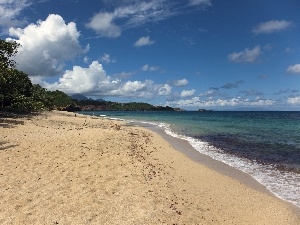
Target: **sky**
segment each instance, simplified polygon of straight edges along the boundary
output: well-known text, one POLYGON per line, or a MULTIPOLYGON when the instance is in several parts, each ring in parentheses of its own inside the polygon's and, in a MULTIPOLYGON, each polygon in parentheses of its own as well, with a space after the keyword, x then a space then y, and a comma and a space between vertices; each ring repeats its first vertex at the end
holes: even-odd
POLYGON ((155 105, 169 106, 189 110, 207 109, 222 110, 300 110, 300 0, 250 0, 246 1, 236 0, 178 0, 174 1, 162 0, 33 0, 0 0, 0 38, 9 41, 15 41, 21 44, 14 59, 18 63, 17 68, 28 74, 34 84, 39 84, 48 90, 61 90, 68 94, 82 94, 90 98, 121 102, 145 102, 155 105))

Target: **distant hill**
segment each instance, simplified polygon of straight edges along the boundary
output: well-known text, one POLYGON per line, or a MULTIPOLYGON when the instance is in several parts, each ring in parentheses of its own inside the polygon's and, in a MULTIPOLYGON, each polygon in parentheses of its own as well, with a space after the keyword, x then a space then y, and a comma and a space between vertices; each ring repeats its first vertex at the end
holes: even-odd
POLYGON ((80 94, 75 94, 70 96, 73 100, 77 111, 131 111, 183 111, 182 109, 178 108, 174 108, 167 106, 155 106, 147 103, 141 102, 135 102, 123 103, 107 101, 100 99, 95 100, 80 94))
POLYGON ((106 101, 102 99, 98 99, 94 100, 83 95, 79 94, 75 94, 70 96, 71 98, 79 101, 88 100, 96 101, 100 102, 104 102, 106 101))
POLYGON ((105 100, 103 99, 96 99, 95 101, 101 102, 105 102, 105 100))
POLYGON ((85 96, 80 94, 76 94, 69 96, 73 99, 80 100, 78 101, 84 100, 88 100, 90 99, 85 96))

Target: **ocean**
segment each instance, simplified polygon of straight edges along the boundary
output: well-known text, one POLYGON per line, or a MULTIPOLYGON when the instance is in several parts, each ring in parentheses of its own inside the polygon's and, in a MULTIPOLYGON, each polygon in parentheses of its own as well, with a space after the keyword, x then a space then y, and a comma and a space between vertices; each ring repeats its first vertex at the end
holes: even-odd
POLYGON ((201 112, 193 111, 172 112, 114 111, 87 111, 79 113, 84 114, 105 117, 115 120, 123 120, 129 123, 146 123, 163 128, 167 134, 177 138, 187 140, 195 150, 227 164, 250 175, 278 197, 300 207, 300 112, 272 112, 268 111, 260 112, 238 112, 216 111, 201 112))

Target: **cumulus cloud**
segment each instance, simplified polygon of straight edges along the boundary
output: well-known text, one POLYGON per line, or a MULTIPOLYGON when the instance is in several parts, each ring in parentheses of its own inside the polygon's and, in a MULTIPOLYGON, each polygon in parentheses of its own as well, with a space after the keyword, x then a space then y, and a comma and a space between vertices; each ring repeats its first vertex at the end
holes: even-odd
POLYGON ((155 43, 155 41, 151 40, 149 36, 145 36, 147 37, 142 37, 137 40, 134 45, 134 46, 138 47, 147 46, 151 45, 155 43))
POLYGON ((245 50, 238 52, 234 52, 228 55, 228 59, 233 62, 237 63, 240 62, 247 62, 251 63, 256 61, 259 57, 263 53, 260 46, 258 45, 252 49, 246 48, 245 50))
POLYGON ((166 84, 163 85, 163 86, 159 88, 159 90, 158 94, 161 95, 170 95, 172 90, 172 87, 170 85, 166 84))
POLYGON ((300 96, 295 96, 297 97, 289 97, 287 100, 288 103, 294 105, 300 105, 300 96))
POLYGON ((20 15, 21 11, 30 6, 30 2, 27 0, 17 0, 19 1, 13 0, 1 0, 0 3, 0 26, 7 28, 11 26, 23 25, 23 24, 27 22, 23 20, 19 20, 18 17, 20 15))
POLYGON ((287 73, 290 74, 300 74, 300 64, 296 64, 294 65, 290 65, 286 70, 287 73))
POLYGON ((110 77, 107 76, 102 66, 99 62, 95 61, 87 68, 83 68, 79 66, 74 66, 72 70, 67 70, 63 76, 59 80, 59 81, 52 84, 49 84, 45 87, 50 90, 54 90, 58 89, 67 93, 88 93, 98 89, 106 84, 110 83, 110 77))
POLYGON ((63 70, 64 62, 73 58, 79 54, 83 53, 84 51, 80 45, 78 39, 81 34, 77 31, 76 24, 72 22, 66 24, 63 18, 58 15, 50 14, 45 21, 39 21, 35 24, 31 24, 23 29, 19 28, 9 28, 9 35, 12 37, 16 37, 17 39, 8 38, 7 40, 14 40, 22 45, 19 49, 14 59, 18 63, 17 68, 25 72, 31 76, 55 76, 61 74, 63 70))
POLYGON ((194 95, 196 91, 197 90, 193 89, 191 90, 183 90, 180 95, 181 97, 185 98, 190 97, 194 95))
POLYGON ((150 66, 147 64, 146 64, 140 69, 145 72, 148 71, 152 72, 160 70, 159 69, 159 67, 155 66, 150 66))
MULTIPOLYGON (((72 70, 67 70, 63 75, 57 82, 52 83, 48 83, 43 81, 42 77, 31 77, 32 83, 38 83, 49 90, 60 90, 66 93, 70 94, 79 93, 88 95, 93 96, 106 96, 125 97, 148 98, 153 98, 159 96, 167 96, 172 94, 172 87, 168 84, 155 84, 152 80, 138 81, 123 81, 120 79, 121 75, 112 77, 107 75, 102 65, 98 61, 94 61, 86 68, 79 66, 73 66, 72 70)), ((123 74, 125 76, 129 74, 123 74)))
POLYGON ((252 33, 257 34, 268 34, 276 32, 279 32, 288 28, 292 25, 292 24, 293 23, 285 20, 272 20, 270 21, 269 21, 262 23, 259 24, 252 29, 252 33))
POLYGON ((152 85, 152 82, 148 80, 149 81, 144 82, 140 81, 128 81, 121 86, 120 90, 122 93, 123 94, 133 93, 147 90, 147 84, 151 83, 152 85))

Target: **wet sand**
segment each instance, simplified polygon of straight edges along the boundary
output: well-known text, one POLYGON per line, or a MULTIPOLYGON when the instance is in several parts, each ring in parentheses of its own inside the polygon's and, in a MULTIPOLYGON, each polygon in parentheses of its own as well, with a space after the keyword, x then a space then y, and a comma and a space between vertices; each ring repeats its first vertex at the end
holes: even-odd
POLYGON ((0 119, 0 224, 300 224, 299 211, 290 205, 258 187, 246 177, 241 180, 235 175, 237 171, 225 172, 224 166, 197 155, 181 142, 175 143, 175 140, 168 140, 156 133, 142 127, 127 126, 121 122, 79 115, 75 117, 73 113, 52 112, 31 118, 17 119, 0 119))

